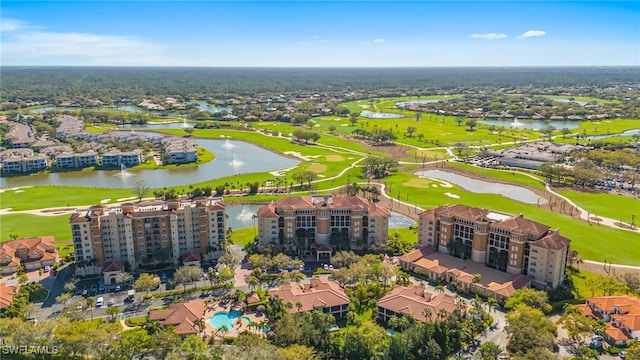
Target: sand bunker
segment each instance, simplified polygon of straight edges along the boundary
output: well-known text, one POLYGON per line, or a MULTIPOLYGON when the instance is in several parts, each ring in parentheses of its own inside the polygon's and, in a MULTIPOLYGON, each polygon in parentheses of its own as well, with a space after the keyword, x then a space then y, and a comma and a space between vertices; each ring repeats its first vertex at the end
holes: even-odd
POLYGON ((449 197, 457 199, 461 198, 460 197, 459 195, 453 194, 449 192, 445 192, 444 194, 449 197))
POLYGON ((0 193, 2 193, 6 191, 15 191, 16 193, 23 192, 23 190, 21 191, 19 190, 24 189, 31 188, 34 186, 24 186, 20 187, 16 187, 3 189, 0 189, 0 193))
POLYGON ((117 199, 118 202, 123 201, 125 201, 137 199, 137 197, 135 196, 131 196, 133 197, 129 197, 121 198, 117 199))
POLYGON ((441 187, 450 188, 454 187, 449 183, 445 181, 439 179, 433 178, 428 178, 433 181, 438 182, 441 187))
POLYGON ((108 199, 104 199, 99 202, 102 204, 109 203, 111 200, 109 197, 108 199))

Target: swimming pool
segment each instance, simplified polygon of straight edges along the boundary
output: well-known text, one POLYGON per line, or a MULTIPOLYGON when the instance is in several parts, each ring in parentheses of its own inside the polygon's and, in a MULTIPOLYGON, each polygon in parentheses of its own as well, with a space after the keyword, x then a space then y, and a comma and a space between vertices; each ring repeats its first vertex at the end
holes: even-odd
POLYGON ((235 327, 235 319, 240 317, 245 319, 246 321, 251 322, 246 316, 242 316, 242 311, 233 310, 228 312, 224 311, 217 312, 210 317, 208 321, 214 328, 219 329, 225 325, 229 331, 235 327))
MULTIPOLYGON (((209 324, 211 324, 214 328, 219 329, 226 325, 227 330, 232 330, 236 325, 235 319, 239 318, 242 319, 248 323, 248 324, 252 324, 253 322, 249 317, 243 316, 241 311, 233 310, 228 312, 224 311, 220 311, 213 314, 208 320, 209 324)), ((270 330, 268 326, 265 326, 266 330, 264 329, 262 330, 267 332, 270 330)))

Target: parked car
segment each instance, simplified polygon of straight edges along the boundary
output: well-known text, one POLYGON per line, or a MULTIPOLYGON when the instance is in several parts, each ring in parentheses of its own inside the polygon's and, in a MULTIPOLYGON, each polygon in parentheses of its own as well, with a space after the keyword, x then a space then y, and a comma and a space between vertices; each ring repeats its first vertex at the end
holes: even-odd
POLYGON ((108 304, 109 307, 114 305, 115 303, 115 298, 110 298, 108 304))
POLYGON ((82 292, 82 296, 84 297, 88 297, 89 293, 90 292, 86 289, 83 289, 82 292))
POLYGON ((47 264, 44 268, 44 273, 49 273, 51 269, 52 268, 48 265, 47 264))
POLYGON ((114 291, 117 292, 121 291, 121 287, 122 286, 118 285, 116 286, 114 291))
POLYGON ((104 298, 102 297, 98 297, 95 304, 97 308, 99 308, 103 306, 104 302, 104 298))

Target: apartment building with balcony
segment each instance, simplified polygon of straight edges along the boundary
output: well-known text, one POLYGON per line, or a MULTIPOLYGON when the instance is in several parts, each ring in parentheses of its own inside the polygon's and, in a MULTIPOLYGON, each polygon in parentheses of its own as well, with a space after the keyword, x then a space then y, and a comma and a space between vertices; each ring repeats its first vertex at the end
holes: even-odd
POLYGON ((164 263, 179 265, 182 255, 193 252, 199 254, 201 260, 213 260, 224 254, 224 245, 226 238, 226 227, 225 206, 220 198, 201 198, 186 201, 174 199, 168 200, 145 201, 140 203, 125 203, 118 207, 94 206, 84 213, 73 213, 70 219, 76 262, 80 264, 92 264, 90 271, 86 266, 79 266, 84 272, 97 273, 115 261, 127 262, 133 270, 145 265, 164 263))
POLYGON ((552 230, 549 226, 527 219, 522 215, 513 215, 458 204, 440 207, 423 212, 419 216, 418 247, 430 246, 440 252, 476 262, 509 274, 520 274, 529 276, 534 286, 541 288, 547 287, 556 288, 565 280, 565 270, 570 240, 560 234, 558 230, 552 230))
POLYGON ((315 256, 317 261, 329 260, 333 250, 376 251, 386 249, 388 240, 388 230, 389 212, 379 204, 360 197, 354 196, 315 195, 306 197, 291 197, 270 203, 260 208, 257 213, 258 227, 258 244, 261 249, 270 246, 279 246, 287 253, 295 253, 301 256, 315 256))
POLYGON ((61 154, 56 156, 56 168, 81 168, 96 165, 98 162, 98 154, 92 151, 89 151, 84 153, 67 153, 61 154))

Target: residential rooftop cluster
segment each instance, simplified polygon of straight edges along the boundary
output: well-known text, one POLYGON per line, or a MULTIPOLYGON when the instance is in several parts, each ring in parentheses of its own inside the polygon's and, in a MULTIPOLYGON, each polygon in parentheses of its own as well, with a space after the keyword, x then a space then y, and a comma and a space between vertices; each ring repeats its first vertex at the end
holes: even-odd
POLYGON ((136 148, 127 151, 123 148, 131 148, 136 141, 152 144, 164 154, 164 163, 188 163, 197 161, 197 147, 195 141, 170 135, 147 136, 128 132, 113 131, 101 133, 93 133, 85 130, 83 121, 75 116, 63 115, 56 118, 55 141, 49 140, 46 133, 38 138, 32 125, 9 121, 5 122, 9 127, 8 135, 3 140, 8 149, 0 152, 0 162, 3 173, 24 173, 42 171, 54 166, 58 169, 68 169, 95 166, 115 167, 139 165, 145 161, 145 155, 142 149, 136 148), (73 148, 65 143, 69 139, 82 141, 73 148))
POLYGON ((627 345, 633 341, 637 341, 640 337, 640 298, 625 295, 623 296, 604 296, 587 298, 584 305, 576 305, 582 310, 583 315, 595 318, 606 323, 607 327, 603 334, 604 339, 612 345, 627 345))

